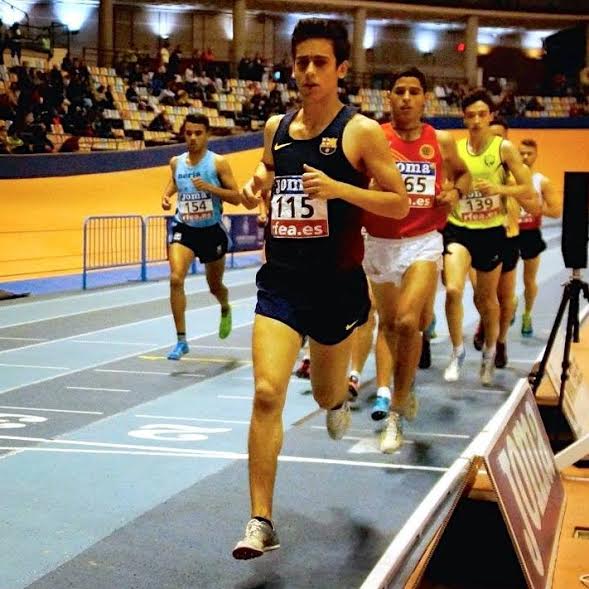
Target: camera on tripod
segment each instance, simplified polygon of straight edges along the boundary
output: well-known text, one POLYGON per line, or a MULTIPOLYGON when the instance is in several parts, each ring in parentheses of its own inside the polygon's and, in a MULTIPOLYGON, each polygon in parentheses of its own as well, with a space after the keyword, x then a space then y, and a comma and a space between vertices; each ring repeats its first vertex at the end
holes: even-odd
POLYGON ((561 322, 568 307, 568 312, 560 383, 559 406, 562 410, 567 379, 569 375, 571 342, 579 343, 579 299, 581 294, 589 302, 589 286, 582 279, 581 270, 587 268, 587 247, 589 239, 589 172, 565 172, 561 249, 565 266, 572 269, 571 276, 565 284, 561 301, 542 359, 537 369, 528 376, 535 394, 542 380, 561 322))

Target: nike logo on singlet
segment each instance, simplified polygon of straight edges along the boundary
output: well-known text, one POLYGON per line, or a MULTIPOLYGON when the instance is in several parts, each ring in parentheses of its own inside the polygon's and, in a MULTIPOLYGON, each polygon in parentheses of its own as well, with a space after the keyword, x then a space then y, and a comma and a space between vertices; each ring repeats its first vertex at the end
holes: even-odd
POLYGON ((354 327, 358 321, 358 320, 355 321, 349 324, 346 324, 345 329, 346 327, 346 331, 348 331, 354 327))
POLYGON ((274 150, 277 151, 287 146, 292 144, 292 142, 286 142, 288 143, 279 144, 275 144, 274 150))

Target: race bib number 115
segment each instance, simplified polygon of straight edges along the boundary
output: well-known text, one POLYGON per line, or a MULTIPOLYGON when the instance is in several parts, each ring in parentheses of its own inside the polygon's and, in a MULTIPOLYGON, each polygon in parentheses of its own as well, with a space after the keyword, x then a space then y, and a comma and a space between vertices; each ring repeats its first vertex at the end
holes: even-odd
POLYGON ((325 237, 329 235, 329 229, 327 201, 313 198, 303 192, 301 176, 276 176, 274 183, 271 202, 271 233, 274 238, 310 238, 325 237))

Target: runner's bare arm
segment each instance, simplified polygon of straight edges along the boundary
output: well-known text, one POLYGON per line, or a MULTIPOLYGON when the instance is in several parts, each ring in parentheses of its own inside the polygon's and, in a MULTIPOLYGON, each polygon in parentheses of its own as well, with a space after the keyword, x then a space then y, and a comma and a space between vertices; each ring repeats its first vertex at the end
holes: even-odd
POLYGON ((446 131, 436 131, 436 134, 443 159, 445 175, 450 184, 447 189, 445 185, 437 198, 438 203, 442 203, 451 208, 455 205, 460 196, 466 194, 470 191, 472 180, 470 173, 465 163, 459 155, 454 137, 446 131))
POLYGON ((370 177, 374 179, 380 190, 364 189, 332 179, 321 171, 306 165, 303 177, 303 188, 306 193, 314 197, 323 199, 340 198, 368 211, 382 216, 399 219, 405 217, 409 210, 409 202, 402 178, 397 168, 384 134, 377 123, 361 115, 356 115, 344 129, 343 148, 347 158, 357 169, 362 169, 370 177))
POLYGON ((175 156, 170 159, 171 176, 169 180, 163 195, 161 205, 163 210, 167 211, 171 209, 171 197, 177 192, 177 188, 175 182, 176 156, 175 156))
POLYGON ((238 205, 241 203, 241 195, 236 181, 233 175, 231 168, 227 159, 220 155, 215 155, 215 163, 217 174, 221 183, 221 187, 206 182, 199 177, 193 179, 193 183, 196 188, 210 193, 218 197, 222 200, 231 204, 238 205))
POLYGON ((277 128, 283 115, 274 115, 268 119, 265 126, 264 133, 264 149, 262 157, 255 170, 251 178, 247 180, 242 188, 241 201, 244 206, 249 209, 256 208, 259 204, 259 198, 255 195, 262 190, 270 190, 274 179, 274 168, 272 150, 273 139, 277 128))
POLYGON ((554 218, 558 218, 562 215, 563 201, 562 197, 557 193, 550 179, 544 176, 541 183, 542 198, 543 202, 542 207, 542 215, 554 218))

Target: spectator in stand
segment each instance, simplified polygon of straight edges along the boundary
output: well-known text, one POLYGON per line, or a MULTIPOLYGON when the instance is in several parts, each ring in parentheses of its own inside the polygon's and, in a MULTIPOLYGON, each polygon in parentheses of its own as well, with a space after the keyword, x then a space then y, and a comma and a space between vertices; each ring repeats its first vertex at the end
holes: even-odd
POLYGON ((19 22, 15 22, 10 28, 9 41, 9 45, 12 61, 13 59, 13 65, 20 64, 22 47, 22 33, 19 22))
POLYGON ((75 107, 84 104, 86 94, 84 86, 80 77, 76 74, 74 74, 73 78, 67 77, 65 78, 66 90, 66 96, 70 103, 75 107))
POLYGON ((536 96, 532 96, 527 102, 525 106, 525 110, 530 111, 542 111, 545 109, 544 108, 536 96))
POLYGON ((6 41, 8 33, 6 27, 0 17, 0 65, 4 65, 4 58, 3 54, 6 47, 6 41))
POLYGON ((30 153, 38 154, 47 153, 52 153, 54 150, 54 146, 47 136, 46 128, 44 124, 40 123, 36 123, 30 128, 31 134, 29 144, 30 153))
POLYGON ((174 81, 170 80, 166 84, 165 88, 163 88, 157 98, 160 104, 165 105, 171 106, 175 106, 176 102, 176 96, 175 89, 176 85, 174 81))
POLYGON ((188 107, 192 105, 192 102, 189 96, 187 91, 183 89, 181 89, 180 91, 179 89, 177 96, 176 105, 181 107, 184 106, 188 107))
POLYGON ((203 54, 202 56, 202 60, 206 63, 208 63, 212 62, 216 60, 216 58, 214 54, 213 49, 209 46, 203 54))
POLYGON ((269 114, 281 114, 285 112, 285 108, 282 99, 282 95, 275 84, 272 84, 272 88, 269 94, 268 101, 268 108, 269 114))
POLYGON ((238 70, 238 78, 244 80, 251 80, 252 65, 252 61, 248 54, 245 54, 241 59, 238 65, 237 72, 238 70))
POLYGON ((167 71, 165 65, 160 65, 157 71, 156 71, 151 79, 149 84, 151 93, 154 96, 158 96, 165 87, 167 79, 167 71))
POLYGON ((58 151, 61 153, 67 153, 76 152, 80 151, 79 137, 75 136, 71 136, 63 142, 61 146, 58 151))
POLYGON ((90 71, 84 59, 78 61, 78 72, 80 76, 80 79, 85 83, 90 83, 90 71))
POLYGON ((11 146, 9 145, 8 138, 8 124, 6 120, 0 119, 0 154, 4 155, 9 154, 12 152, 11 146))
POLYGON ((589 113, 587 109, 587 99, 585 95, 581 92, 576 95, 576 102, 572 103, 569 112, 569 116, 574 117, 581 116, 585 116, 589 113))
POLYGON ((516 112, 516 108, 515 97, 513 91, 508 89, 503 94, 500 98, 500 101, 497 107, 497 112, 501 115, 510 117, 515 116, 516 112))
POLYGON ((152 120, 148 127, 148 131, 162 131, 173 132, 173 126, 167 116, 165 109, 162 109, 160 113, 152 120))
POLYGON ((215 71, 215 65, 216 57, 211 47, 208 47, 202 56, 203 69, 207 76, 214 77, 215 71))
POLYGON ((69 50, 67 50, 62 60, 61 65, 61 70, 62 70, 69 73, 71 71, 72 67, 72 61, 69 50))
POLYGON ((110 109, 115 109, 114 98, 114 96, 112 92, 112 87, 111 85, 107 85, 105 93, 106 103, 106 104, 105 108, 110 109))
POLYGON ((177 45, 173 51, 170 56, 168 67, 168 72, 170 77, 174 77, 179 74, 180 68, 180 64, 182 57, 181 46, 177 45))
POLYGON ((137 103, 139 102, 139 96, 137 92, 137 82, 133 81, 134 82, 131 82, 125 93, 125 96, 128 102, 137 103))
POLYGON ((250 79, 254 81, 261 82, 263 77, 264 71, 264 61, 262 56, 256 51, 251 67, 251 77, 250 79))
POLYGON ((205 70, 205 66, 203 52, 199 49, 194 49, 192 53, 192 68, 195 74, 195 76, 199 77, 203 75, 205 70))
POLYGON ((166 38, 163 43, 159 51, 159 66, 165 66, 167 71, 167 66, 169 62, 170 56, 169 49, 170 43, 166 38))
POLYGON ((148 44, 144 44, 142 48, 138 53, 138 64, 143 68, 150 68, 151 64, 151 60, 149 48, 148 44))
POLYGON ((93 96, 93 102, 95 107, 101 110, 107 108, 108 108, 108 101, 106 95, 106 90, 105 86, 101 84, 94 89, 93 96))
POLYGON ((9 121, 0 119, 0 154, 12 154, 25 153, 23 141, 14 135, 9 135, 8 132, 10 125, 9 121))

